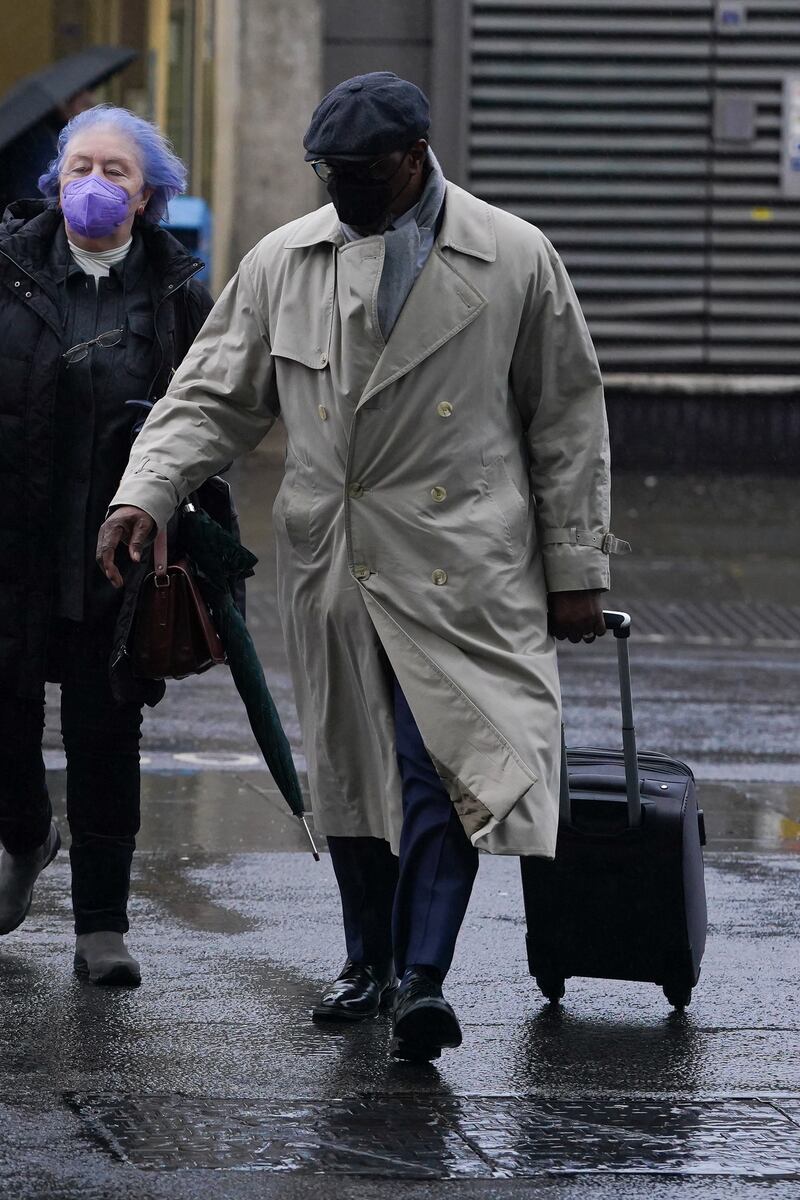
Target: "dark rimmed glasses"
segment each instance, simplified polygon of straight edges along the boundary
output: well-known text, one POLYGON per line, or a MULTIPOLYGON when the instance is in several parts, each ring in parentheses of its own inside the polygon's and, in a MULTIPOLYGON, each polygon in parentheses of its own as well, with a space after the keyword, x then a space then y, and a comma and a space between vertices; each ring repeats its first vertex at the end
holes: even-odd
MULTIPOLYGON (((331 162, 325 159, 318 159, 311 161, 310 165, 320 179, 327 184, 333 177, 342 176, 366 182, 386 182, 394 176, 402 163, 402 159, 395 170, 386 175, 386 171, 392 157, 398 151, 392 151, 367 164, 355 162, 337 161, 331 162)), ((405 150, 404 154, 408 153, 410 147, 405 150)))
POLYGON ((64 352, 62 356, 67 365, 81 361, 87 357, 92 346, 96 345, 102 348, 110 348, 120 343, 124 332, 124 328, 118 328, 100 334, 88 341, 77 344, 64 352))

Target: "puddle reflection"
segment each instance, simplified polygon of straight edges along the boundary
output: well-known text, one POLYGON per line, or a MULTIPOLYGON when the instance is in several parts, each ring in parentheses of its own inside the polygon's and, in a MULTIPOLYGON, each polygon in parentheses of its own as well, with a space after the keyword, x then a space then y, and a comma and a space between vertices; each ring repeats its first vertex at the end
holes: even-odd
POLYGON ((580 1019, 560 1006, 546 1006, 519 1029, 515 1049, 515 1077, 520 1085, 545 1094, 560 1094, 566 1088, 574 1094, 598 1091, 619 1093, 629 1090, 651 1092, 690 1092, 704 1085, 704 1036, 689 1014, 672 1013, 657 1023, 636 1023, 610 1019, 580 1019))

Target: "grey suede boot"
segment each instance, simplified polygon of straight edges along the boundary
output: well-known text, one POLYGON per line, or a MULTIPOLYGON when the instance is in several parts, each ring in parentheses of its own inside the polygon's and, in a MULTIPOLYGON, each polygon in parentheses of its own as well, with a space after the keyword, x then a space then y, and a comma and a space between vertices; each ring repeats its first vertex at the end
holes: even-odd
POLYGON ((121 933, 112 931, 100 931, 77 936, 74 960, 74 970, 77 975, 99 985, 111 985, 137 987, 141 982, 140 964, 131 956, 126 947, 121 933))
POLYGON ((61 844, 58 829, 52 822, 47 837, 43 844, 34 851, 14 856, 4 849, 0 850, 0 935, 8 934, 21 925, 27 916, 31 906, 34 886, 39 875, 54 859, 61 844))

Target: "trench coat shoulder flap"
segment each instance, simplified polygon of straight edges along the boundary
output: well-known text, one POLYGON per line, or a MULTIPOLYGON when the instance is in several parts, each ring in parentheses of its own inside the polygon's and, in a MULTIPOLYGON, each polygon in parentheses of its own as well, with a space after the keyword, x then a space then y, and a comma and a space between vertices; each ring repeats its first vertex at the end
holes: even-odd
POLYGON ((344 239, 333 205, 328 205, 292 222, 264 240, 260 264, 268 278, 266 285, 269 295, 280 300, 269 304, 271 349, 273 357, 290 359, 312 369, 323 370, 328 364, 332 332, 336 282, 335 256, 344 239))
POLYGON ((493 212, 489 205, 448 182, 446 193, 444 219, 432 251, 413 287, 361 397, 359 408, 381 391, 418 366, 476 319, 489 302, 472 276, 471 259, 493 264, 497 257, 497 243, 493 212))

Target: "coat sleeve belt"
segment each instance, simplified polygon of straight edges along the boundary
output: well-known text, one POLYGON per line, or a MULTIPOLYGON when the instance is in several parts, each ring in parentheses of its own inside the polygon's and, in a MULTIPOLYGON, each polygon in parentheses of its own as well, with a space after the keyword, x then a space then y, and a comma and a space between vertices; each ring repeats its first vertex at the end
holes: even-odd
POLYGON ((568 528, 547 528, 542 531, 543 545, 564 544, 595 548, 606 554, 627 554, 632 550, 629 542, 617 538, 609 532, 601 532, 597 533, 572 526, 568 528))

